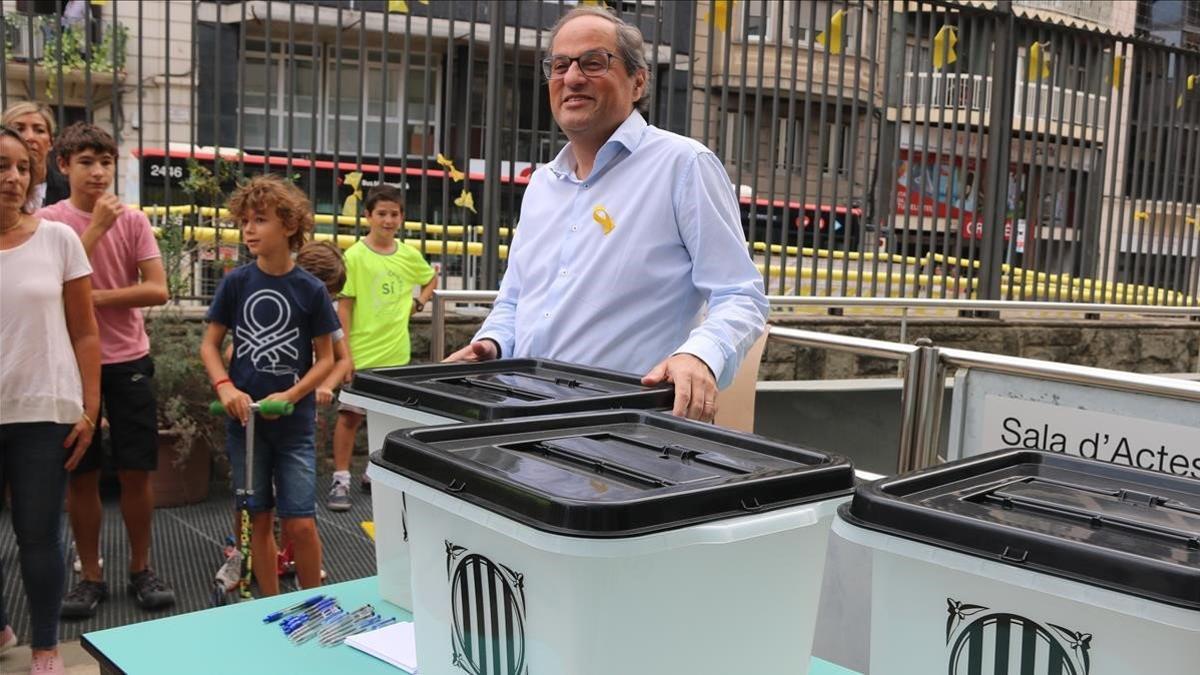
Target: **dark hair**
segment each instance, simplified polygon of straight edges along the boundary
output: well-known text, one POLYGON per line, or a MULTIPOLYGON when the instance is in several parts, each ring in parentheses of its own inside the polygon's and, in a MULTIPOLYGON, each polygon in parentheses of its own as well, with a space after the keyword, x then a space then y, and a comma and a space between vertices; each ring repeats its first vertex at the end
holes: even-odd
POLYGON ((276 175, 266 174, 256 176, 237 188, 231 196, 228 203, 228 209, 235 220, 240 221, 252 210, 263 212, 273 210, 285 226, 294 226, 296 230, 289 238, 289 245, 292 251, 298 251, 307 240, 307 234, 313 230, 314 220, 310 202, 305 194, 293 184, 276 175))
POLYGON ((627 74, 632 77, 640 70, 645 72, 646 79, 642 96, 634 102, 635 108, 645 114, 648 110, 651 75, 644 53, 644 36, 638 27, 625 21, 612 9, 607 6, 578 6, 561 16, 551 29, 547 46, 547 57, 553 48, 554 41, 558 33, 564 25, 577 18, 588 16, 594 16, 605 20, 614 25, 616 36, 617 55, 625 66, 627 74))
POLYGON ((64 162, 69 162, 71 157, 75 154, 88 149, 98 154, 109 154, 115 159, 118 154, 117 145, 112 135, 97 126, 83 122, 77 122, 64 129, 59 135, 54 144, 54 150, 57 157, 64 162))
POLYGON ((295 263, 314 276, 324 284, 332 296, 340 293, 345 284, 347 276, 344 260, 340 249, 331 241, 324 240, 308 242, 302 247, 296 257, 295 263))
MULTIPOLYGON (((29 147, 20 134, 13 129, 7 126, 0 126, 0 138, 5 137, 9 137, 19 142, 26 152, 30 163, 30 178, 25 195, 25 201, 27 204, 33 195, 36 188, 33 182, 32 176, 35 171, 39 161, 35 154, 29 147)), ((24 210, 24 204, 21 209, 24 210)))
POLYGON ((382 201, 391 201, 398 204, 403 212, 405 211, 404 193, 401 190, 391 185, 381 183, 369 189, 364 204, 366 214, 372 212, 377 204, 382 201))

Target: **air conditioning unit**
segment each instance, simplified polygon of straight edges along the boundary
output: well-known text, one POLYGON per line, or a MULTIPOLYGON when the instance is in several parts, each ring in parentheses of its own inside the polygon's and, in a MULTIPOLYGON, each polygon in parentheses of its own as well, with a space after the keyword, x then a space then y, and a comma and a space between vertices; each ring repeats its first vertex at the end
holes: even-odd
POLYGON ((20 17, 16 22, 16 29, 11 23, 6 28, 6 33, 11 45, 11 50, 8 57, 13 59, 28 60, 41 60, 44 52, 44 34, 36 21, 31 31, 29 22, 20 17))

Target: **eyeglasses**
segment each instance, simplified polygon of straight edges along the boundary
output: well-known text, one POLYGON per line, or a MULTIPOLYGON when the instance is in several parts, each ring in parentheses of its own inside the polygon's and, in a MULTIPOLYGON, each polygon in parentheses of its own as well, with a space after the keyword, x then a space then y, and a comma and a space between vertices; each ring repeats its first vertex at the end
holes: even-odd
POLYGON ((612 59, 621 59, 616 55, 605 51, 598 50, 585 52, 577 57, 571 57, 560 55, 554 55, 544 58, 541 63, 544 76, 551 81, 565 77, 573 63, 578 63, 581 72, 587 77, 591 78, 603 76, 609 71, 612 59))

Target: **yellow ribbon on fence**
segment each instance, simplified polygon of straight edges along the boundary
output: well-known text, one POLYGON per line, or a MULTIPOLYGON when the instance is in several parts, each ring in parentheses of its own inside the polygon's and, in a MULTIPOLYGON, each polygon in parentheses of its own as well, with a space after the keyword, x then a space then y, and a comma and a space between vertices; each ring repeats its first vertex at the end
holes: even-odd
POLYGON ((845 40, 845 26, 846 10, 838 10, 831 18, 829 24, 828 29, 818 34, 816 38, 817 42, 825 46, 828 53, 835 55, 842 54, 845 40))
POLYGON ((477 213, 475 207, 472 193, 464 187, 459 197, 454 200, 454 204, 457 206, 468 209, 473 213, 477 213))
POLYGON ((436 163, 446 169, 451 179, 456 182, 460 182, 464 180, 465 174, 456 168, 453 161, 445 156, 441 153, 438 153, 436 157, 436 163))

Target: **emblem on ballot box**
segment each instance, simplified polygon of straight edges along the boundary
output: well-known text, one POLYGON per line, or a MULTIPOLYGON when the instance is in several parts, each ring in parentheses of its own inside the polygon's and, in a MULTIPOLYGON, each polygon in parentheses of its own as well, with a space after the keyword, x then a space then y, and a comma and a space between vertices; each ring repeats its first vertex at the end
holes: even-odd
POLYGON ((1051 675, 1088 675, 1090 671, 1090 645, 1092 635, 1050 623, 1043 625, 1025 617, 947 598, 946 638, 948 651, 948 675, 1051 675))
POLYGON ((524 575, 446 540, 447 570, 452 614, 451 641, 453 665, 472 675, 527 675, 525 627, 524 575))

